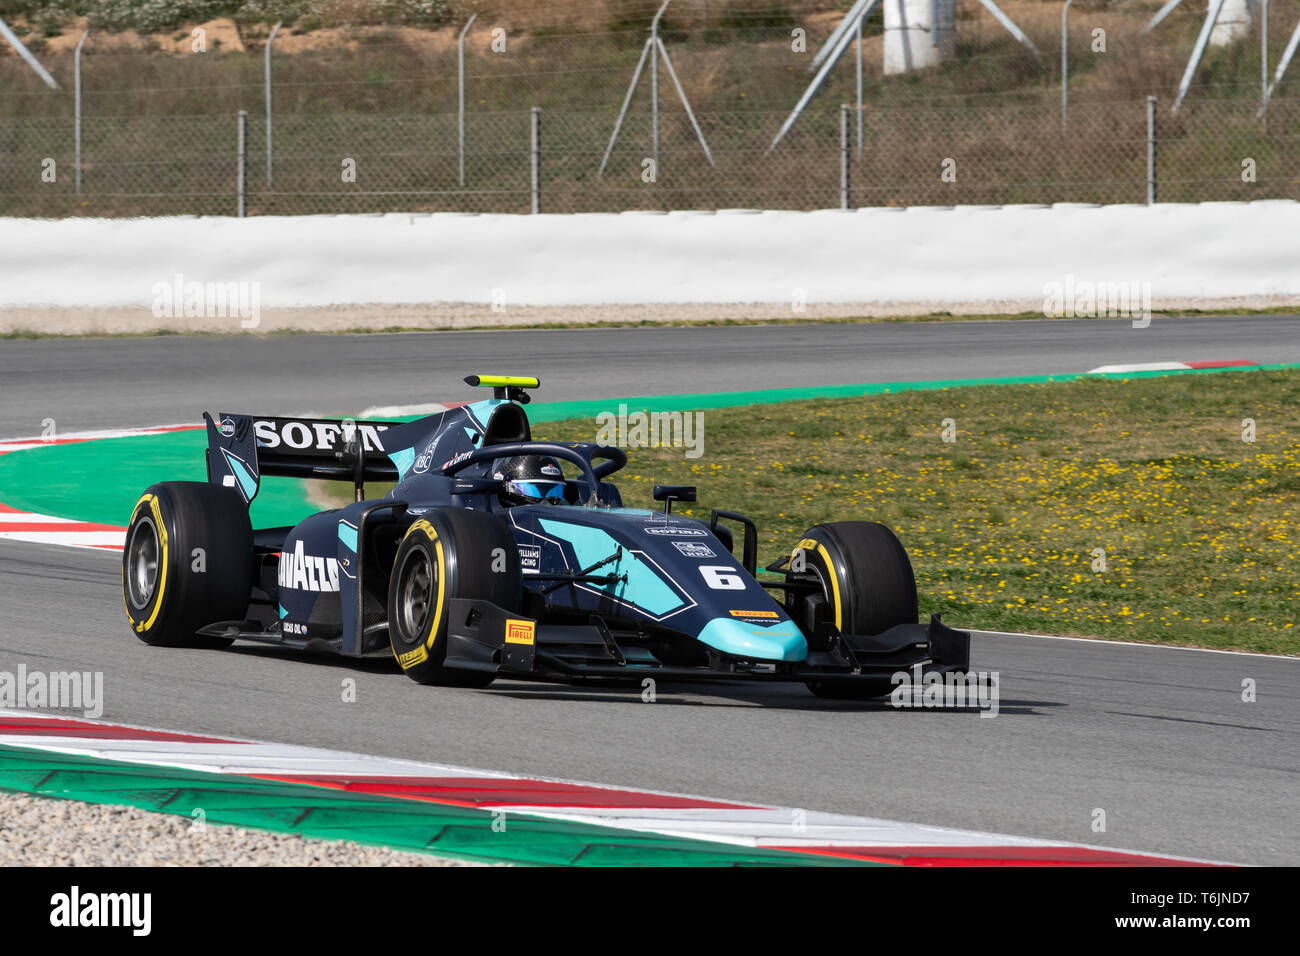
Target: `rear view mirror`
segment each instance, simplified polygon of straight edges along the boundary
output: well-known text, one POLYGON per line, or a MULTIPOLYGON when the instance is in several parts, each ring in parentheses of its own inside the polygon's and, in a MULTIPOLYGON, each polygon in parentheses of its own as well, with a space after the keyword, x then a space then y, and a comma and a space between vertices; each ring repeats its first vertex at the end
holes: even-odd
POLYGON ((695 502, 697 498, 697 486, 655 485, 653 489, 653 498, 657 501, 677 500, 689 502, 695 502))
POLYGON ((653 500, 665 502, 665 515, 671 514, 672 501, 696 502, 697 498, 697 486, 657 485, 653 487, 653 500))

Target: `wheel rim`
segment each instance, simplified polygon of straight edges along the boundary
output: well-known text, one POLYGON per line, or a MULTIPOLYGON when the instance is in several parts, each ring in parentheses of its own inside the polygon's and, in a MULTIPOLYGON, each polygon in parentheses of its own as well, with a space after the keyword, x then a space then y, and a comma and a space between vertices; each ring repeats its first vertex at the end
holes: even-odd
POLYGON ((128 555, 126 581, 129 602, 138 611, 148 606, 154 596, 158 580, 160 547, 158 531, 151 517, 141 517, 134 527, 128 545, 128 555))
POLYGON ((403 636, 408 642, 418 642, 425 632, 432 609, 436 584, 436 570, 423 549, 417 548, 408 554, 402 571, 399 606, 403 636))

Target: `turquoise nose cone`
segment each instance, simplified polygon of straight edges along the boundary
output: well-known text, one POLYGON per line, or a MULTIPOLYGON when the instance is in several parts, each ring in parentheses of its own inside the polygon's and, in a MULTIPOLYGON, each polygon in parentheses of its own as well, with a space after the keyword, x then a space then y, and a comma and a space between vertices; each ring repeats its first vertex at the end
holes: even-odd
POLYGON ((805 638, 793 622, 786 620, 766 626, 727 618, 715 618, 708 623, 697 637, 701 642, 721 652, 744 659, 789 662, 806 660, 808 650, 805 638))

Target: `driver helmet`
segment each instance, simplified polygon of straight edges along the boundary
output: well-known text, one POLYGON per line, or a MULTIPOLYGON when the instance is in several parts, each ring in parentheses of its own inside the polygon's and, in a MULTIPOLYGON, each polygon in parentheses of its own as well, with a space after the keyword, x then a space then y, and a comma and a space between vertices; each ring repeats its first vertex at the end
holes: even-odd
POLYGON ((565 481, 558 461, 552 457, 537 455, 521 455, 496 461, 491 472, 491 477, 505 482, 499 493, 500 500, 506 505, 547 503, 552 504, 566 504, 565 481))

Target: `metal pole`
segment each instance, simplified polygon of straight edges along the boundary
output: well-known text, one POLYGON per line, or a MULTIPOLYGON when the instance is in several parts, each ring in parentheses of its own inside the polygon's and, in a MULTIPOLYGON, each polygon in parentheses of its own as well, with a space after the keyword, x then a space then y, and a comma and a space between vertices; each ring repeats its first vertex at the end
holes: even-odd
POLYGON ((859 18, 857 22, 856 51, 856 95, 857 117, 857 155, 861 157, 863 146, 863 18, 859 18))
POLYGON ((1014 22, 999 8, 994 0, 978 0, 1015 39, 1031 51, 1037 59, 1041 56, 1034 44, 1014 22))
MULTIPOLYGON (((1267 96, 1271 97, 1272 92, 1283 77, 1300 43, 1300 24, 1297 24, 1284 50, 1271 82, 1267 90, 1267 96)), ((1264 113, 1266 107, 1262 107, 1257 113, 1257 117, 1264 113)))
POLYGON ((1062 11, 1061 42, 1061 123, 1062 134, 1066 132, 1068 121, 1068 11, 1073 0, 1066 0, 1062 11))
POLYGON ((531 210, 533 214, 541 214, 541 107, 533 107, 531 113, 531 161, 532 205, 531 210))
POLYGON ((33 69, 46 85, 52 89, 60 89, 55 80, 21 41, 12 31, 2 18, 0 18, 0 37, 7 41, 25 62, 33 69))
MULTIPOLYGON (((656 175, 658 175, 659 161, 659 99, 658 76, 658 58, 652 49, 650 62, 651 70, 652 141, 652 153, 656 175)), ((650 45, 657 48, 658 44, 658 26, 660 18, 670 1, 666 0, 652 21, 650 45)))
POLYGON ((459 186, 464 187, 466 183, 465 172, 465 88, 464 43, 466 34, 479 15, 476 11, 471 16, 460 33, 458 39, 458 78, 459 102, 458 119, 459 141, 459 186))
POLYGON ((1148 33, 1168 16, 1175 8, 1179 6, 1182 0, 1169 0, 1155 15, 1145 26, 1141 32, 1143 34, 1148 33))
POLYGON ((1272 81, 1269 87, 1269 95, 1277 87, 1284 75, 1300 43, 1300 23, 1298 23, 1290 38, 1277 67, 1272 81))
POLYGON ((832 53, 838 47, 847 31, 853 28, 857 17, 863 14, 864 7, 869 11, 879 0, 856 0, 856 1, 819 50, 814 56, 810 66, 810 70, 818 68, 826 57, 832 53))
POLYGON ((1154 205, 1157 200, 1157 172, 1156 168, 1157 144, 1156 124, 1157 120, 1157 97, 1150 94, 1147 98, 1147 196, 1146 200, 1148 205, 1154 205))
POLYGON ((651 42, 648 38, 644 47, 625 97, 610 140, 598 171, 598 178, 602 177, 624 120, 632 97, 639 81, 647 56, 653 52, 651 42))
POLYGON ((861 10, 860 16, 864 18, 869 15, 880 0, 862 0, 851 9, 845 20, 832 36, 837 38, 833 42, 829 39, 817 55, 822 61, 820 68, 785 121, 768 148, 769 152, 775 148, 798 119, 811 100, 821 88, 832 70, 846 51, 853 38, 852 23, 849 18, 855 16, 855 11, 861 10))
POLYGON ((841 185, 840 208, 847 211, 850 207, 850 151, 849 118, 850 105, 842 103, 840 116, 841 162, 841 185))
POLYGON ((237 217, 246 217, 247 129, 248 114, 246 110, 239 110, 237 121, 237 217))
POLYGON ((264 69, 266 124, 266 180, 268 188, 273 185, 273 142, 272 119, 272 85, 271 62, 272 44, 282 24, 278 21, 273 27, 265 46, 264 55, 265 60, 264 69))
POLYGON ((74 81, 75 93, 74 100, 75 122, 74 129, 75 151, 75 191, 79 196, 82 191, 83 167, 82 162, 82 72, 81 68, 82 50, 90 31, 86 30, 75 48, 74 59, 74 81))
POLYGON ((652 123, 654 164, 657 176, 659 152, 658 90, 656 49, 662 46, 658 37, 658 23, 672 0, 665 0, 652 21, 651 35, 647 40, 624 99, 615 127, 598 171, 598 178, 602 177, 641 75, 647 56, 650 57, 652 77, 652 123))
POLYGON ((1268 0, 1262 0, 1261 35, 1261 104, 1260 111, 1263 115, 1265 130, 1267 130, 1267 114, 1269 102, 1268 75, 1268 28, 1269 24, 1268 15, 1268 0))
POLYGON ((1211 6, 1203 25, 1182 77, 1171 112, 1177 113, 1186 95, 1195 72, 1203 55, 1211 33, 1224 5, 1224 0, 1211 0, 1211 6))
POLYGON ((669 57, 665 46, 660 38, 658 42, 658 48, 683 105, 689 120, 695 132, 710 165, 716 168, 716 163, 708 146, 701 128, 690 105, 689 101, 669 57))

